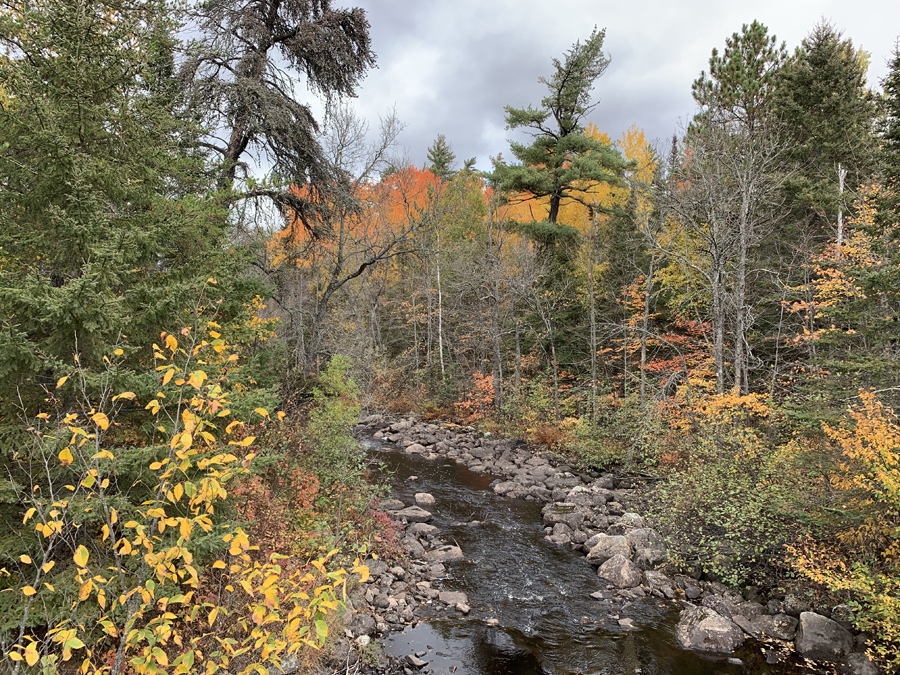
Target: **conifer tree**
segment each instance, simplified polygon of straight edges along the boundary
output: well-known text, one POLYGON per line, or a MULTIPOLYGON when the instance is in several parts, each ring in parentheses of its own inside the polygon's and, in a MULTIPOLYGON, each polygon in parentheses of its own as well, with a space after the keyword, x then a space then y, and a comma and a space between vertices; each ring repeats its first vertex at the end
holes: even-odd
POLYGON ((453 167, 456 157, 450 145, 443 134, 439 134, 428 150, 427 157, 428 163, 427 168, 435 175, 445 181, 450 179, 453 174, 453 167))

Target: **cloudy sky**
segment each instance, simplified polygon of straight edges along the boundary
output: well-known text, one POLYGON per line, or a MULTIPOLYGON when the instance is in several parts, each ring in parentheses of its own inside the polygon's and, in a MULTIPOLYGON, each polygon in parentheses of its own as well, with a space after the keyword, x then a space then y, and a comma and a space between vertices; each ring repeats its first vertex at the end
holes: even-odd
POLYGON ((871 54, 870 87, 886 74, 885 63, 900 32, 900 0, 761 0, 737 2, 730 0, 644 0, 640 2, 573 0, 334 0, 334 6, 361 6, 367 10, 379 68, 370 71, 353 104, 358 114, 374 123, 393 105, 406 126, 400 140, 410 159, 421 167, 428 147, 439 133, 444 133, 459 159, 477 156, 479 169, 490 168, 488 157, 501 152, 509 158, 508 141, 513 133, 504 129, 503 106, 537 105, 546 91, 536 78, 552 74, 551 58, 560 57, 577 40, 586 38, 595 25, 606 30, 605 52, 613 61, 593 91, 598 104, 590 119, 615 138, 633 123, 644 129, 649 140, 668 138, 694 110, 689 85, 707 65, 712 47, 724 47, 725 37, 757 18, 792 50, 820 19, 827 19, 871 54))

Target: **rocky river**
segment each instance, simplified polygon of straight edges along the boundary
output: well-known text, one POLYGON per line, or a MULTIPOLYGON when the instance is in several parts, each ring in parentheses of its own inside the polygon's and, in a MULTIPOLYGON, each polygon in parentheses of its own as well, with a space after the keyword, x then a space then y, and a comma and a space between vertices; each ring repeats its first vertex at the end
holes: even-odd
POLYGON ((833 618, 811 612, 787 598, 762 604, 758 598, 747 599, 720 584, 658 571, 665 556, 662 540, 629 506, 638 493, 633 482, 603 473, 579 473, 560 458, 507 440, 411 420, 390 420, 377 415, 365 419, 357 429, 375 471, 392 486, 392 495, 380 505, 398 523, 407 561, 392 565, 370 559, 371 579, 353 594, 354 614, 348 626, 348 643, 357 647, 377 638, 399 672, 462 675, 627 673, 688 675, 838 672, 865 675, 876 672, 862 654, 838 608, 833 618))

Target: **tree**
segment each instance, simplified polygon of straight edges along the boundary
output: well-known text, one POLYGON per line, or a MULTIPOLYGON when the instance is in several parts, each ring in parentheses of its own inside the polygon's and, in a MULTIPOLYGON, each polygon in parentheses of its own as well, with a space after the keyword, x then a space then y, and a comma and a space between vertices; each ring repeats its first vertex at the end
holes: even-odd
POLYGON ((427 152, 428 163, 427 168, 435 175, 445 181, 449 179, 453 174, 453 167, 456 157, 443 134, 439 134, 427 152))
POLYGON ((893 192, 892 204, 895 211, 900 203, 900 39, 895 44, 893 53, 889 62, 889 72, 883 81, 881 139, 882 143, 881 154, 881 169, 885 176, 886 187, 893 192))
POLYGON ((9 51, 0 61, 0 88, 10 95, 0 106, 0 120, 6 145, 0 158, 0 418, 21 404, 18 396, 43 398, 39 387, 50 385, 68 370, 74 354, 84 367, 93 367, 120 342, 150 343, 161 327, 191 305, 208 277, 238 277, 245 260, 233 249, 223 248, 226 217, 209 196, 212 188, 191 122, 178 113, 181 102, 173 73, 174 25, 162 0, 126 7, 114 2, 80 3, 49 0, 40 3, 8 2, 0 16, 0 37, 9 51))
POLYGON ((288 186, 311 183, 311 194, 327 188, 343 176, 333 171, 318 140, 319 126, 308 105, 295 100, 294 93, 304 85, 327 100, 353 95, 362 76, 376 61, 371 48, 368 22, 363 9, 334 9, 330 0, 265 0, 247 3, 236 0, 214 0, 197 5, 194 16, 201 37, 195 42, 181 74, 190 83, 193 113, 214 133, 206 144, 219 155, 219 186, 231 189, 237 179, 251 178, 247 154, 265 157, 273 171, 268 184, 246 183, 244 196, 267 196, 280 205, 289 205, 303 218, 316 208, 316 198, 303 199, 288 186))
POLYGON ((767 27, 755 20, 751 25, 743 24, 741 33, 734 33, 728 38, 722 56, 715 47, 709 61, 709 76, 703 70, 692 86, 693 97, 701 109, 694 124, 707 120, 740 124, 752 132, 772 114, 772 101, 780 82, 780 69, 787 55, 784 43, 779 46, 776 37, 767 35, 767 27))
POLYGON ((591 102, 591 93, 595 82, 605 71, 609 62, 602 49, 606 31, 595 29, 583 44, 578 40, 566 54, 563 62, 553 58, 554 73, 549 80, 541 76, 538 80, 547 87, 549 94, 541 102, 540 109, 505 107, 507 129, 531 129, 535 139, 529 146, 515 141, 510 142, 512 153, 521 163, 501 166, 501 190, 523 194, 522 198, 549 197, 549 210, 547 221, 555 227, 563 198, 577 199, 579 183, 590 181, 613 184, 619 182, 627 164, 613 147, 585 134, 583 123, 586 115, 598 105, 591 102))

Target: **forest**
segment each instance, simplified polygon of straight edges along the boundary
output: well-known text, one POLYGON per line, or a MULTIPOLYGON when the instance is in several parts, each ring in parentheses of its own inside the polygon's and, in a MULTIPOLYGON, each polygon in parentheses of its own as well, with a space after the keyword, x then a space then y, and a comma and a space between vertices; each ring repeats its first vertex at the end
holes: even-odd
POLYGON ((437 132, 424 167, 402 162, 397 141, 404 125, 395 113, 371 123, 353 112, 352 97, 376 60, 366 13, 322 0, 215 0, 181 5, 164 0, 6 0, 0 4, 0 540, 0 647, 9 673, 258 673, 294 654, 312 669, 320 649, 339 628, 346 588, 368 578, 367 559, 402 555, 352 430, 363 410, 416 415, 546 446, 575 465, 653 479, 656 522, 670 543, 672 567, 697 570, 734 587, 796 593, 810 603, 847 602, 872 657, 887 670, 900 665, 900 325, 900 43, 895 44, 885 79, 868 83, 869 54, 823 19, 790 49, 756 21, 725 37, 691 87, 697 109, 679 134, 659 145, 635 126, 613 139, 594 109, 609 59, 597 27, 537 73, 546 95, 539 101, 511 101, 504 111, 507 130, 528 132, 484 172, 454 154, 451 140, 437 132), (328 102, 319 120, 297 90, 328 102))

